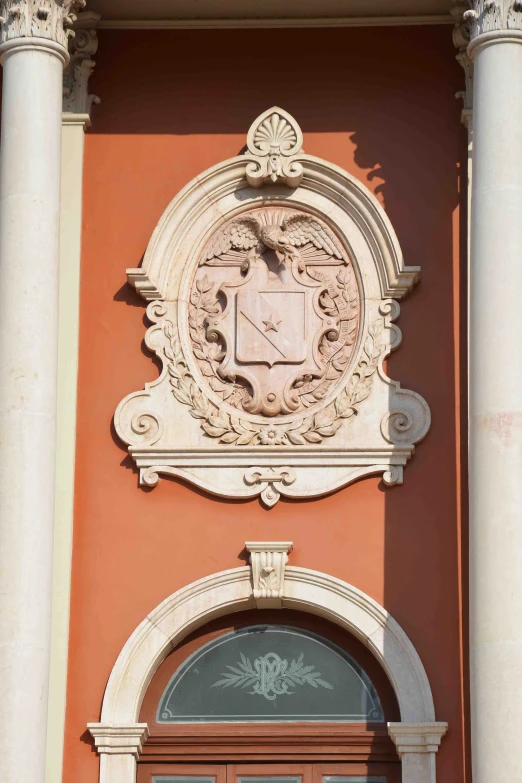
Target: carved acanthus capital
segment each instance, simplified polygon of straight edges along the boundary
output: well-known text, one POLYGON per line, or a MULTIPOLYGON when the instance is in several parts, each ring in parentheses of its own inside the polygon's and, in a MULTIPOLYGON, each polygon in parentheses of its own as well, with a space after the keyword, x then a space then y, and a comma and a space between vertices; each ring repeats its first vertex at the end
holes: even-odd
POLYGON ((303 167, 297 160, 298 155, 303 152, 302 148, 303 138, 301 130, 298 124, 292 116, 278 107, 273 107, 261 115, 250 127, 247 138, 248 154, 253 158, 246 168, 246 176, 249 184, 253 187, 260 187, 264 184, 273 183, 285 184, 289 187, 296 188, 301 183, 303 176, 303 167))
POLYGON ((98 40, 96 26, 101 16, 94 12, 86 12, 79 15, 74 25, 74 36, 71 40, 69 48, 70 52, 70 61, 64 73, 63 106, 63 113, 70 115, 84 115, 86 124, 89 124, 89 116, 93 104, 97 104, 101 101, 98 96, 89 94, 88 87, 88 82, 96 63, 92 58, 98 48, 98 40))
POLYGON ((86 0, 0 0, 0 19, 1 25, 0 42, 3 44, 19 38, 42 38, 50 40, 68 49, 69 38, 74 37, 73 24, 76 19, 76 12, 85 6, 86 0))
POLYGON ((522 0, 468 0, 468 9, 464 14, 464 20, 470 23, 470 54, 474 47, 475 40, 480 36, 492 33, 511 31, 522 32, 522 0))
POLYGON ((294 546, 291 542, 246 542, 245 546, 250 555, 252 569, 253 589, 254 597, 258 608, 280 608, 282 603, 285 567, 288 560, 288 554, 294 546))
POLYGON ((451 13, 455 21, 455 25, 453 29, 453 42, 458 51, 456 58, 459 63, 463 68, 465 77, 465 88, 457 93, 456 97, 461 98, 463 102, 462 121, 467 127, 471 121, 473 109, 473 75, 474 71, 473 62, 467 51, 470 42, 471 26, 471 21, 465 16, 469 8, 469 2, 466 0, 455 0, 455 4, 451 10, 451 13))

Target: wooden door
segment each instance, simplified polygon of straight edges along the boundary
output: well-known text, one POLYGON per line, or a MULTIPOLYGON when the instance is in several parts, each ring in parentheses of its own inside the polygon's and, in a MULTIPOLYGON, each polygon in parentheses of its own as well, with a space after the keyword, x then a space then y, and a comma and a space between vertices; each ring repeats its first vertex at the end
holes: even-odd
POLYGON ((140 764, 138 771, 138 783, 401 783, 401 769, 399 763, 367 763, 355 762, 340 764, 281 763, 265 764, 252 763, 242 764, 201 764, 195 765, 171 763, 162 763, 140 764))

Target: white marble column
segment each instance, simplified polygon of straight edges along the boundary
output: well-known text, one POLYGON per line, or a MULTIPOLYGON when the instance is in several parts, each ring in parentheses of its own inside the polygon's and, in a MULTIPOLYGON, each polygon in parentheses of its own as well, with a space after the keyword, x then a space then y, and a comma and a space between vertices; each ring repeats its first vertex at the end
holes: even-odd
POLYGON ((470 279, 470 609, 472 749, 474 783, 521 779, 520 739, 522 731, 522 304, 522 4, 513 0, 475 0, 465 16, 472 24, 469 53, 474 62, 473 175, 470 279))
POLYGON ((0 56, 3 67, 2 131, 0 196, 0 781, 14 783, 22 776, 33 783, 44 781, 51 617, 57 352, 62 90, 63 68, 68 60, 67 45, 71 11, 79 4, 73 0, 0 0, 2 21, 0 56))

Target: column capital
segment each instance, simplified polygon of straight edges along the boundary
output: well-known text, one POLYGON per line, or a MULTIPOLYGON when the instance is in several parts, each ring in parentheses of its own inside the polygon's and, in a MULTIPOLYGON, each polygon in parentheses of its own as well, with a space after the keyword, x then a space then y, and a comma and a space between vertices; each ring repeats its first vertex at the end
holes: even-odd
POLYGON ((470 42, 467 53, 472 57, 477 47, 503 41, 514 40, 522 41, 522 0, 466 0, 469 7, 463 14, 463 18, 470 26, 470 42))
POLYGON ((36 47, 42 45, 42 39, 50 44, 48 48, 55 51, 66 63, 68 58, 67 54, 69 39, 75 35, 72 26, 76 18, 76 11, 85 6, 86 0, 33 0, 0 0, 0 52, 10 49, 18 44, 26 47, 32 41, 36 47))
POLYGON ((74 24, 74 36, 71 40, 69 47, 70 61, 64 73, 63 108, 63 122, 67 124, 82 124, 86 127, 90 126, 90 114, 92 105, 100 103, 99 97, 88 92, 88 82, 96 64, 92 58, 98 49, 98 40, 96 26, 102 16, 94 12, 88 11, 79 14, 74 24))
POLYGON ((473 62, 468 53, 471 31, 471 20, 464 17, 469 9, 469 2, 466 0, 454 0, 455 3, 451 10, 451 14, 455 21, 455 25, 453 29, 453 42, 458 51, 456 58, 459 63, 463 68, 465 76, 465 89, 457 93, 456 97, 461 98, 463 102, 462 119, 463 124, 469 129, 472 122, 473 108, 473 62))
POLYGON ((446 722, 439 722, 416 724, 406 724, 398 722, 396 723, 388 723, 388 731, 390 736, 395 744, 399 757, 406 753, 411 753, 415 754, 424 753, 437 753, 443 736, 447 733, 448 725, 446 722))
POLYGON ((147 739, 149 734, 148 725, 145 723, 121 724, 87 723, 88 729, 95 741, 96 748, 99 754, 118 755, 127 754, 131 755, 137 760, 141 752, 143 745, 147 739))

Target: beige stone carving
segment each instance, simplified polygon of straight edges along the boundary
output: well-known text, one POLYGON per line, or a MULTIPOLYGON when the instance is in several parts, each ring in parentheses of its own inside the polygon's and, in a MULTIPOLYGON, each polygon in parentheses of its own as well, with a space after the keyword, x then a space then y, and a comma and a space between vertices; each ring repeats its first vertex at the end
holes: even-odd
POLYGON ((146 335, 147 346, 163 361, 163 372, 157 380, 123 400, 115 414, 115 427, 137 464, 142 485, 155 486, 161 474, 179 477, 218 495, 247 498, 257 495, 270 507, 282 496, 311 497, 326 494, 364 475, 381 473, 386 484, 402 483, 404 466, 430 425, 429 409, 423 399, 388 379, 382 361, 400 343, 401 333, 394 323, 399 314, 397 299, 407 293, 419 275, 419 268, 404 266, 398 242, 382 208, 363 185, 338 168, 302 152, 302 135, 295 120, 276 107, 263 115, 250 128, 248 153, 218 165, 196 178, 169 206, 153 236, 141 269, 128 269, 128 280, 149 304, 147 315, 152 324, 146 335), (276 137, 282 162, 273 161, 273 171, 252 189, 248 172, 255 148, 259 159, 274 147, 276 137), (284 170, 289 160, 303 168, 304 176, 298 187, 289 187, 284 170))
MULTIPOLYGON (((203 377, 220 397, 239 410, 271 417, 311 408, 324 397, 342 374, 351 357, 356 339, 360 308, 356 277, 346 252, 332 230, 320 219, 302 212, 269 208, 248 212, 227 222, 213 237, 205 249, 192 288, 189 310, 189 323, 193 350, 203 377)), ((267 445, 289 442, 303 443, 303 437, 276 429, 272 437, 267 427, 247 439, 267 445)))
POLYGON ((70 61, 64 72, 63 111, 65 115, 84 115, 86 124, 90 126, 90 116, 92 105, 101 103, 99 97, 88 92, 88 82, 95 66, 95 61, 92 59, 98 48, 98 41, 96 25, 100 19, 100 14, 88 11, 80 14, 74 24, 74 36, 70 43, 70 61))
POLYGON ((26 37, 45 38, 60 44, 67 49, 69 38, 75 36, 72 27, 76 17, 75 12, 84 7, 86 0, 62 0, 58 2, 54 0, 0 0, 0 19, 1 27, 0 42, 4 43, 14 39, 26 37))
POLYGON ((464 14, 464 19, 471 22, 471 28, 470 37, 472 41, 480 35, 503 30, 522 30, 522 0, 467 0, 469 8, 464 14))
POLYGON ((291 187, 298 187, 301 183, 303 176, 303 168, 297 159, 302 150, 303 137, 300 128, 292 116, 276 106, 261 115, 252 125, 247 135, 247 148, 253 159, 246 167, 246 175, 248 183, 253 187, 261 187, 265 182, 283 183, 291 187))
POLYGON ((245 547, 250 554, 250 561, 252 569, 253 592, 257 608, 281 608, 284 589, 284 582, 285 568, 288 561, 288 554, 294 546, 291 542, 246 542, 245 547))

